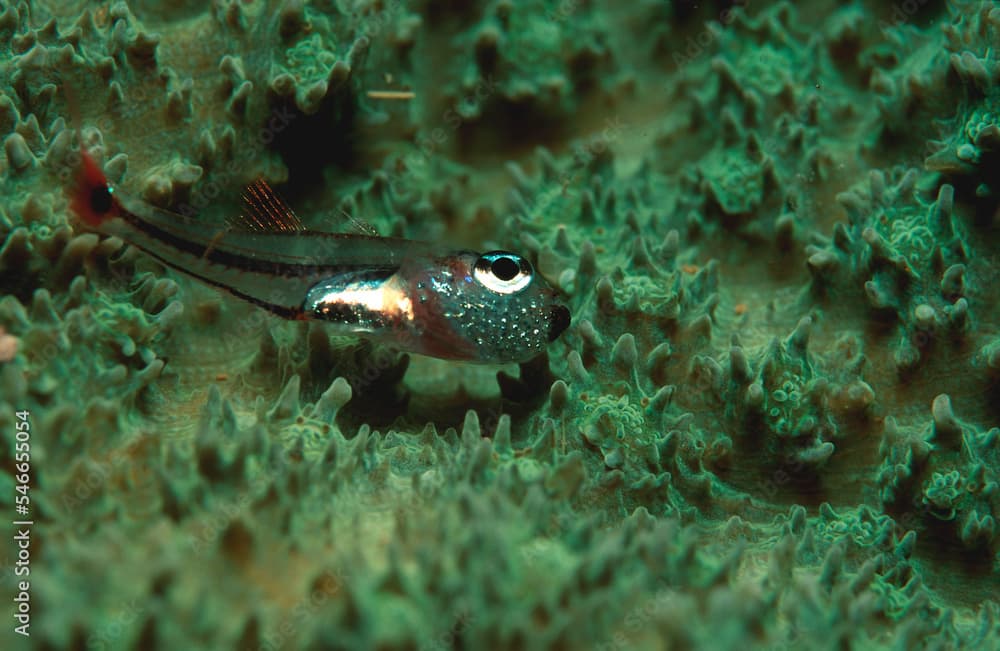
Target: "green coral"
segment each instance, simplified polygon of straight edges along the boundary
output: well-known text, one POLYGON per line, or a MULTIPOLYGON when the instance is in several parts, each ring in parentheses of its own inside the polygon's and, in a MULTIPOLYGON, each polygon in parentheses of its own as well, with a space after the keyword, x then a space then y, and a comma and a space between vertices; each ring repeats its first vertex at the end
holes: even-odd
POLYGON ((0 0, 0 191, 0 289, 0 503, 12 510, 16 410, 32 413, 33 641, 45 648, 880 648, 994 648, 1000 636, 997 602, 1000 355, 995 256, 997 109, 996 8, 978 2, 820 5, 713 3, 227 1, 210 3, 114 2, 109 7, 0 0), (65 188, 71 188, 82 144, 122 191, 212 222, 234 214, 241 185, 259 174, 273 182, 311 228, 336 230, 329 217, 344 212, 391 235, 480 250, 504 248, 523 252, 573 312, 573 325, 535 361, 501 370, 428 360, 359 341, 331 339, 321 325, 279 321, 170 272, 136 249, 67 224, 65 188), (78 131, 63 88, 75 88, 83 128, 78 131))
POLYGON ((883 459, 879 477, 883 501, 898 513, 916 513, 919 524, 929 530, 936 522, 947 523, 949 535, 971 549, 987 549, 995 555, 1000 543, 996 523, 1000 510, 997 468, 999 428, 980 431, 959 422, 952 412, 950 397, 943 394, 935 398, 932 407, 933 424, 921 435, 900 430, 894 421, 887 423, 887 436, 881 450, 883 459))

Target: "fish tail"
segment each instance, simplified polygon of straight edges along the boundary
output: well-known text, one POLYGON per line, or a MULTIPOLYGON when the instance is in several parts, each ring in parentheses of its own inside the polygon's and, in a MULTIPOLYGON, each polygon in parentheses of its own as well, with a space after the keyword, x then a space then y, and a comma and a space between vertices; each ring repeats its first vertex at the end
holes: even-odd
POLYGON ((84 147, 82 139, 82 120, 80 116, 79 105, 75 89, 67 83, 63 82, 62 89, 67 101, 70 116, 80 142, 80 165, 76 174, 73 186, 67 189, 70 210, 86 225, 92 228, 98 228, 117 215, 119 207, 112 188, 98 163, 84 147))
POLYGON ((80 147, 81 164, 77 173, 74 187, 70 188, 70 210, 89 227, 98 228, 114 218, 118 212, 118 203, 114 196, 113 190, 100 167, 91 154, 80 147))

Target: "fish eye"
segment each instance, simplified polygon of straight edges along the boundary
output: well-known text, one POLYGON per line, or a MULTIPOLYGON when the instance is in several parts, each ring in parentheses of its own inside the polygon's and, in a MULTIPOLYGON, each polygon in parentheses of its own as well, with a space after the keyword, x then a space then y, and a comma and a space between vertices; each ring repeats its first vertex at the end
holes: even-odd
POLYGON ((529 285, 533 277, 533 271, 529 262, 521 256, 510 252, 502 251, 491 251, 481 255, 476 262, 474 268, 474 276, 477 281, 492 291, 503 294, 511 294, 521 291, 529 285))
POLYGON ((490 269, 494 276, 504 281, 510 281, 519 273, 520 269, 518 264, 510 256, 499 256, 491 262, 490 269))
POLYGON ((94 187, 91 191, 90 196, 90 207, 93 212, 100 215, 109 212, 113 206, 112 188, 109 185, 103 184, 94 187))

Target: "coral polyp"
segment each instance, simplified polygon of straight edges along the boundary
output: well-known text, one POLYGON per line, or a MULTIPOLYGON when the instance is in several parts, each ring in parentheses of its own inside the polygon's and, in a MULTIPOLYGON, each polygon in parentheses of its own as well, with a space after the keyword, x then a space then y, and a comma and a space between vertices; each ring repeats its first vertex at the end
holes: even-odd
MULTIPOLYGON (((3 551, 11 649, 627 649, 1000 648, 1000 235, 1000 8, 985 2, 724 2, 215 0, 210 2, 0 0, 0 450, 3 515, 17 524, 3 551), (176 216, 178 228, 236 229, 244 188, 262 177, 288 201, 308 229, 428 241, 449 250, 495 252, 448 278, 459 287, 489 273, 494 287, 531 286, 530 270, 568 313, 546 313, 562 336, 537 338, 542 354, 517 364, 475 366, 408 353, 303 321, 282 320, 174 272, 145 251, 83 227, 70 203, 109 213, 119 197, 80 195, 77 177, 89 158, 115 191, 176 216)), ((483 347, 519 336, 516 316, 469 303, 483 347)))

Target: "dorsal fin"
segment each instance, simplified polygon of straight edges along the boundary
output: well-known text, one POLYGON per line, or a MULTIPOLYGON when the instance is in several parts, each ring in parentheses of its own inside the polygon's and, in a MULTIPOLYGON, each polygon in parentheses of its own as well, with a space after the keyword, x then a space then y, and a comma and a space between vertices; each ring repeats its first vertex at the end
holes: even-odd
POLYGON ((242 197, 246 208, 246 212, 227 222, 231 227, 254 232, 295 232, 305 230, 305 227, 294 212, 273 190, 264 179, 257 179, 247 187, 242 197))
POLYGON ((340 210, 342 215, 349 223, 353 232, 360 235, 364 235, 372 237, 380 237, 380 235, 376 228, 371 224, 363 220, 356 218, 343 209, 340 210))

